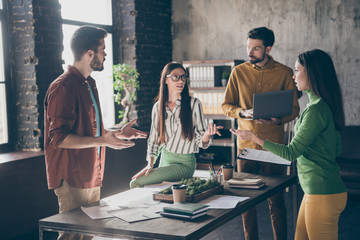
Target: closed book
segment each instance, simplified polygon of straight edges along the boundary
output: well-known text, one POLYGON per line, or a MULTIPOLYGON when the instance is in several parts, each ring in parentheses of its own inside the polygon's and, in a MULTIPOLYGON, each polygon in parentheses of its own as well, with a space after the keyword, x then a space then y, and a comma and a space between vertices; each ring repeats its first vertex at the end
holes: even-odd
POLYGON ((231 188, 237 188, 252 189, 259 189, 263 187, 264 185, 265 187, 265 183, 263 182, 260 183, 255 185, 245 185, 231 184, 227 185, 231 188))
POLYGON ((183 219, 187 219, 189 220, 197 218, 201 216, 203 216, 207 214, 207 211, 204 211, 199 213, 195 215, 191 215, 179 214, 169 212, 161 211, 160 213, 162 216, 176 218, 183 219))
POLYGON ((184 202, 180 202, 164 207, 163 210, 164 212, 171 213, 187 215, 192 216, 190 215, 195 215, 199 213, 204 212, 208 209, 208 205, 194 203, 184 202))
POLYGON ((262 179, 257 179, 241 178, 232 178, 228 180, 227 181, 228 184, 237 185, 257 185, 261 183, 262 183, 262 179))

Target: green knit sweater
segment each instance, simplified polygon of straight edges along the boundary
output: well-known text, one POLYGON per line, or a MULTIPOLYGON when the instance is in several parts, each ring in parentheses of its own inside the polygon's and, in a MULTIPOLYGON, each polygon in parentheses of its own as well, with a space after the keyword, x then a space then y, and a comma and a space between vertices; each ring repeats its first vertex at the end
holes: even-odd
POLYGON ((299 181, 304 193, 309 194, 333 194, 345 192, 346 188, 339 174, 339 167, 335 161, 336 156, 340 155, 341 149, 341 138, 339 132, 335 130, 335 125, 331 111, 328 105, 323 100, 307 90, 310 101, 295 126, 295 135, 289 145, 278 144, 265 140, 263 148, 290 161, 297 160, 297 165, 299 181))

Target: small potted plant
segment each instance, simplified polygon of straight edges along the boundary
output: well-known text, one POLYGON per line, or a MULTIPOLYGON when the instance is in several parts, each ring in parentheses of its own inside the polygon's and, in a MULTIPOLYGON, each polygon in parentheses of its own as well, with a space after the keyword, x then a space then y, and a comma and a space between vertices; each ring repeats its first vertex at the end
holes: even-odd
POLYGON ((136 100, 136 91, 139 87, 139 82, 138 80, 139 74, 136 69, 129 64, 125 63, 121 64, 113 65, 113 70, 114 84, 113 84, 115 92, 114 97, 115 102, 122 105, 124 108, 124 110, 118 110, 119 115, 120 123, 115 125, 115 126, 120 128, 126 124, 129 120, 129 115, 132 103, 136 100))
POLYGON ((221 82, 223 87, 226 87, 228 79, 229 79, 230 73, 228 71, 224 71, 222 74, 222 77, 221 82))

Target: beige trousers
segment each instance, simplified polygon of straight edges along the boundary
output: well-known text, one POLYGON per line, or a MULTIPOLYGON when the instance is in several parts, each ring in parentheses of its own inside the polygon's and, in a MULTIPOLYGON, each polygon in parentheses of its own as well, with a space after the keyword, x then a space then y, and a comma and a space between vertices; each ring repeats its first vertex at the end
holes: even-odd
MULTIPOLYGON (((58 199, 59 209, 59 213, 65 212, 81 206, 96 202, 100 200, 100 187, 91 188, 85 189, 80 189, 69 186, 67 182, 63 181, 60 187, 53 189, 58 199)), ((58 240, 79 240, 92 239, 92 237, 76 234, 59 233, 58 240)))

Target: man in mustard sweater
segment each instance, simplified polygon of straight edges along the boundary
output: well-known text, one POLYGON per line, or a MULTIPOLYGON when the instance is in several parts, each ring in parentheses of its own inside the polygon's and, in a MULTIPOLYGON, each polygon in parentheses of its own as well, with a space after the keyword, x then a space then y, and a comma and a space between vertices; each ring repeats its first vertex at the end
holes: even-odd
MULTIPOLYGON (((275 39, 273 31, 265 27, 253 28, 248 34, 247 43, 247 50, 249 61, 235 67, 230 75, 229 82, 226 88, 225 97, 222 107, 225 115, 238 119, 238 128, 242 130, 249 130, 259 137, 270 140, 277 143, 284 143, 284 128, 283 124, 292 120, 299 115, 299 106, 296 93, 296 87, 292 77, 293 73, 292 69, 274 60, 269 54, 272 48, 275 39), (294 89, 294 93, 293 110, 292 115, 280 118, 274 118, 270 120, 245 120, 244 117, 252 117, 253 110, 252 99, 254 93, 274 91, 294 89)), ((287 238, 286 210, 284 201, 283 192, 281 192, 268 199, 270 213, 274 235, 274 239, 278 240, 287 238)), ((253 173, 261 173, 267 175, 279 175, 284 173, 284 166, 252 161, 238 160, 238 171, 253 173)), ((256 213, 255 207, 242 214, 245 239, 250 240, 254 240, 258 239, 258 233, 256 213)), ((242 140, 237 138, 238 154, 245 148, 261 149, 260 146, 250 141, 242 140)))

